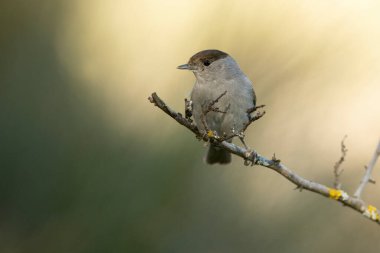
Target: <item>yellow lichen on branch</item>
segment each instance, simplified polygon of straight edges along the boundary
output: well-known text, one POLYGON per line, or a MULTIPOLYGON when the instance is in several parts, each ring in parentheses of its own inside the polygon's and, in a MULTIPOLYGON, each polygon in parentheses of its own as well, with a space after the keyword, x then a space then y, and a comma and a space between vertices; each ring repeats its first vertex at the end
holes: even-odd
POLYGON ((207 136, 211 138, 215 136, 213 131, 209 130, 207 132, 207 136))
POLYGON ((380 220, 380 217, 376 207, 371 205, 368 205, 367 209, 363 212, 363 215, 373 220, 378 221, 380 220))
POLYGON ((329 197, 336 200, 347 200, 349 197, 349 195, 345 192, 344 191, 332 188, 329 188, 329 197))

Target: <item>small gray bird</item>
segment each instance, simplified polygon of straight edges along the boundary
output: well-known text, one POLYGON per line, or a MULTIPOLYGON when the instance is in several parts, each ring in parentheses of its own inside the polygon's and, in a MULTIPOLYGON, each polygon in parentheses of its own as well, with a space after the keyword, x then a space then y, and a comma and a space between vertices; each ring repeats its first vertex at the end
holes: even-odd
MULTIPOLYGON (((200 131, 205 132, 205 126, 214 131, 220 136, 234 132, 240 132, 249 120, 249 115, 246 111, 256 106, 256 97, 253 88, 252 83, 242 71, 234 59, 226 53, 218 50, 204 50, 193 55, 190 59, 187 64, 180 65, 177 69, 191 70, 197 79, 191 93, 192 109, 193 117, 196 125, 200 131), (215 105, 221 112, 211 111, 204 115, 205 108, 213 101, 224 93, 226 92, 215 105), (205 119, 206 125, 202 121, 202 114, 205 119)), ((218 163, 223 164, 231 163, 231 154, 226 151, 211 144, 206 157, 206 162, 210 164, 218 163)))

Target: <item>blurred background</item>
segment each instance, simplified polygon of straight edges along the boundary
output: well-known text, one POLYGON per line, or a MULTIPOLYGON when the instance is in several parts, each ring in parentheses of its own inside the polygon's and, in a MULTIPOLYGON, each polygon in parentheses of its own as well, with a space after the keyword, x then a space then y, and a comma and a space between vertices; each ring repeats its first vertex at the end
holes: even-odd
MULTIPOLYGON (((344 190, 352 194, 356 188, 377 144, 380 134, 380 5, 378 1, 331 0, 327 1, 200 1, 55 0, 13 1, 0 2, 0 252, 274 252, 380 252, 379 227, 348 208, 312 193, 295 191, 292 184, 272 171, 261 167, 245 167, 242 160, 235 157, 229 166, 206 166, 202 160, 206 148, 187 130, 176 123, 148 102, 147 97, 155 91, 174 109, 183 111, 183 99, 188 96, 195 79, 192 73, 176 70, 176 66, 187 62, 190 56, 201 50, 213 48, 225 51, 234 57, 254 84, 259 104, 266 104, 266 116, 250 127, 247 133, 247 143, 268 158, 274 153, 287 165, 306 178, 331 186, 333 182, 333 166, 340 156, 340 140, 347 134, 346 144, 349 149, 341 178, 344 190)), ((380 206, 380 188, 378 184, 367 186, 363 197, 369 203, 380 206)), ((380 164, 376 165, 373 177, 380 181, 380 164)))

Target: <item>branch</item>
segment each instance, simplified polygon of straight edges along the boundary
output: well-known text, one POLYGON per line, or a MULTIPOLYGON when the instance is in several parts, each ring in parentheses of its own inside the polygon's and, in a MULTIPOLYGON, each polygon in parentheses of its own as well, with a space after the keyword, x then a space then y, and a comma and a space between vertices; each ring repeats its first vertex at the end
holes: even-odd
POLYGON ((229 140, 235 137, 238 137, 242 142, 246 149, 247 149, 247 147, 244 140, 244 134, 247 128, 254 122, 258 120, 265 115, 266 112, 264 111, 259 111, 254 115, 252 116, 251 114, 262 108, 266 106, 264 105, 258 105, 260 106, 255 106, 247 110, 247 114, 249 119, 247 123, 244 124, 242 129, 240 132, 232 131, 232 134, 224 136, 224 139, 222 140, 229 140))
POLYGON ((178 122, 180 124, 186 127, 198 136, 200 135, 200 133, 197 127, 192 123, 182 116, 181 114, 174 111, 170 108, 160 99, 156 93, 154 93, 151 95, 152 96, 148 98, 151 103, 153 103, 163 111, 178 122))
POLYGON ((215 145, 252 163, 252 165, 259 165, 273 170, 281 175, 294 184, 300 189, 304 189, 335 200, 343 204, 362 214, 366 217, 380 225, 380 217, 376 207, 367 204, 359 198, 351 197, 344 191, 326 186, 301 177, 275 158, 269 159, 261 155, 254 150, 247 150, 247 149, 228 142, 222 139, 207 135, 202 135, 194 124, 193 124, 185 118, 179 113, 175 112, 171 109, 160 99, 156 93, 154 93, 149 97, 149 101, 159 108, 179 123, 187 128, 195 134, 197 138, 207 141, 215 145))
POLYGON ((379 142, 371 160, 368 166, 365 167, 365 173, 358 188, 357 189, 354 195, 356 198, 360 198, 365 186, 368 182, 375 182, 373 181, 375 180, 371 179, 371 175, 372 171, 374 168, 377 160, 380 155, 380 139, 379 142))
POLYGON ((345 135, 342 140, 341 143, 341 154, 342 152, 340 159, 335 163, 334 168, 334 188, 339 189, 341 189, 341 185, 342 185, 339 179, 340 175, 342 174, 344 170, 342 169, 340 169, 340 167, 344 161, 348 150, 345 145, 344 142, 347 137, 347 135, 345 135))
POLYGON ((206 133, 209 134, 213 135, 208 126, 206 121, 206 117, 209 112, 216 112, 225 114, 227 112, 225 111, 221 111, 217 106, 216 108, 215 104, 218 103, 221 98, 227 94, 227 91, 224 92, 214 100, 213 100, 202 108, 201 121, 205 130, 206 133))

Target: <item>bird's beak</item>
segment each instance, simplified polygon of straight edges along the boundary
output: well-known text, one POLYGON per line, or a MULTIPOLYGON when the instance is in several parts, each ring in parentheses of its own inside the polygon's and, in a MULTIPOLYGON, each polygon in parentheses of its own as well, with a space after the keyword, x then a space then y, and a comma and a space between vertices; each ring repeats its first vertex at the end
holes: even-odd
POLYGON ((190 70, 191 69, 189 65, 190 64, 185 64, 178 66, 177 69, 184 70, 190 70))

